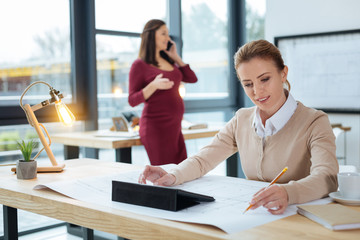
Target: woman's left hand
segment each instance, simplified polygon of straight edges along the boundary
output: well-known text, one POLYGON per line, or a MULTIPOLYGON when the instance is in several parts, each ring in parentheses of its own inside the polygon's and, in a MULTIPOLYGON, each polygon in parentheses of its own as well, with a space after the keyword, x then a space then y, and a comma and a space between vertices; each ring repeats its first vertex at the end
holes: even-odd
POLYGON ((269 212, 276 215, 278 214, 282 214, 286 209, 288 205, 288 195, 286 189, 280 185, 272 185, 272 186, 265 188, 262 189, 255 194, 254 194, 253 198, 250 203, 251 204, 253 205, 251 209, 255 209, 261 206, 267 208, 269 212))

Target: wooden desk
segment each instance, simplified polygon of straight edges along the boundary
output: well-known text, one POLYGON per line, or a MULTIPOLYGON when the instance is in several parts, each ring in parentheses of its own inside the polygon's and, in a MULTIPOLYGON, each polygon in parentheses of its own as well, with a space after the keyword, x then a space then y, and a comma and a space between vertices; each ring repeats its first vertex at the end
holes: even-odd
MULTIPOLYGON (((233 234, 227 234, 215 227, 205 225, 186 223, 150 217, 95 204, 87 203, 66 197, 50 190, 33 190, 34 185, 61 180, 66 180, 90 176, 118 173, 139 168, 139 166, 121 163, 91 159, 68 160, 65 169, 62 173, 39 173, 37 179, 31 180, 17 180, 16 175, 11 172, 9 167, 0 167, 0 204, 4 204, 4 229, 5 239, 17 240, 17 208, 54 218, 91 229, 99 230, 130 239, 137 240, 174 239, 201 240, 230 239, 274 239, 278 240, 285 239, 358 239, 360 235, 360 229, 334 232, 299 215, 295 215, 260 226, 233 234)), ((360 207, 350 207, 359 211, 360 207)))
MULTIPOLYGON (((64 144, 65 159, 74 159, 79 157, 79 147, 85 147, 99 149, 115 149, 117 162, 131 163, 131 146, 138 146, 142 145, 139 137, 128 138, 104 137, 100 137, 96 136, 100 131, 88 131, 86 132, 79 132, 67 133, 55 134, 51 136, 52 143, 59 143, 64 144)), ((205 129, 183 130, 183 133, 185 140, 212 137, 217 134, 221 127, 210 127, 205 129)))

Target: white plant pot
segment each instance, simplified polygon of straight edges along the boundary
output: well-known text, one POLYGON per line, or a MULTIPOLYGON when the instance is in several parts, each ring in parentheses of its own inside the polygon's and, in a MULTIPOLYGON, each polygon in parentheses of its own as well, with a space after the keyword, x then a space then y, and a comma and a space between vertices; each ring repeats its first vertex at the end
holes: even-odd
POLYGON ((33 179, 37 177, 37 161, 33 160, 27 161, 22 160, 18 160, 16 166, 16 170, 17 178, 20 179, 33 179))

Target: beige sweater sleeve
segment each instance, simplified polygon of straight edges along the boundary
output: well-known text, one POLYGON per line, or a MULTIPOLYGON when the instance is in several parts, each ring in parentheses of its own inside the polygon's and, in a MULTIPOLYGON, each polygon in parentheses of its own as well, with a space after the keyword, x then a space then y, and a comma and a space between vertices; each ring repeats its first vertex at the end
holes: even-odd
POLYGON ((310 138, 306 141, 311 155, 310 160, 311 161, 310 174, 306 177, 296 181, 291 181, 288 183, 283 185, 287 191, 289 198, 289 204, 302 203, 327 196, 331 192, 337 191, 337 174, 339 170, 338 164, 335 152, 336 152, 335 139, 330 123, 326 114, 318 112, 318 115, 309 127, 311 133, 310 138))
POLYGON ((197 154, 193 156, 188 158, 179 164, 176 168, 168 171, 176 177, 176 181, 174 185, 182 184, 184 182, 190 181, 198 178, 204 175, 208 172, 216 167, 220 163, 232 155, 237 151, 236 142, 234 136, 236 117, 234 117, 226 124, 224 128, 220 130, 218 134, 214 137, 211 143, 200 150, 197 154))

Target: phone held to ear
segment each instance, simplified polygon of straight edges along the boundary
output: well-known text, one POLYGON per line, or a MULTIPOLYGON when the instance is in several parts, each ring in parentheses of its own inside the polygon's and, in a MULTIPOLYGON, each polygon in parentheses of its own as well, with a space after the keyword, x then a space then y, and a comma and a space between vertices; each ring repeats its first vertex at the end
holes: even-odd
POLYGON ((169 51, 173 44, 171 41, 168 41, 167 48, 166 50, 169 51))

